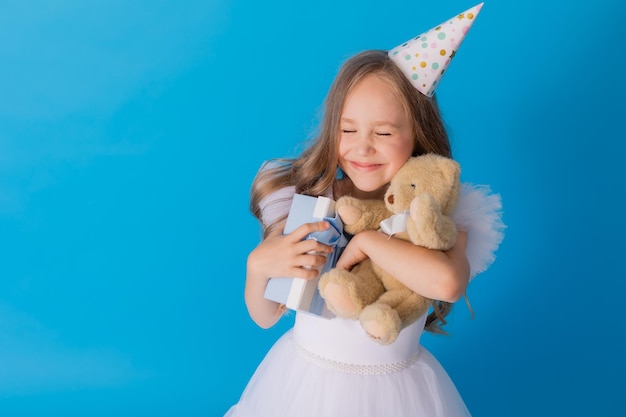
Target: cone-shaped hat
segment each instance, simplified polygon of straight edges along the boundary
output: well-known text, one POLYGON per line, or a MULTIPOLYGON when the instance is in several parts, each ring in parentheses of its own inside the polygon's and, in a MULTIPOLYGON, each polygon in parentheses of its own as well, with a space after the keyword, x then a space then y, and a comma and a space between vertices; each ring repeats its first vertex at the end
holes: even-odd
POLYGON ((482 7, 484 3, 481 3, 459 14, 451 19, 390 50, 388 55, 402 70, 415 87, 422 93, 429 97, 433 95, 443 75, 482 7))

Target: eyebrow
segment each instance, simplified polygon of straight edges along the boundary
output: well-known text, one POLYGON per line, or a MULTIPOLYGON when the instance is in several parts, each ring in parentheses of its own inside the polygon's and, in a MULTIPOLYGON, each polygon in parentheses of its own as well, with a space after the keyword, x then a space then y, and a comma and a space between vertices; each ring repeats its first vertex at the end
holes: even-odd
MULTIPOLYGON (((399 125, 396 124, 388 121, 377 121, 373 124, 377 127, 382 126, 386 126, 398 129, 399 125)), ((342 117, 341 119, 340 117, 340 122, 352 123, 356 123, 353 119, 342 117)))

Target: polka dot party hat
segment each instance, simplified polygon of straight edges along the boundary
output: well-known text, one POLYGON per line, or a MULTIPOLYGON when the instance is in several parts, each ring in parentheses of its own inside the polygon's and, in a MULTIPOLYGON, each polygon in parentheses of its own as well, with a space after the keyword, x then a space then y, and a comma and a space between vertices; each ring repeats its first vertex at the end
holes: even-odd
POLYGON ((388 53, 389 57, 398 65, 412 83, 420 92, 429 97, 433 95, 444 73, 455 55, 457 50, 476 18, 484 3, 481 3, 475 6, 432 29, 392 49, 388 53))

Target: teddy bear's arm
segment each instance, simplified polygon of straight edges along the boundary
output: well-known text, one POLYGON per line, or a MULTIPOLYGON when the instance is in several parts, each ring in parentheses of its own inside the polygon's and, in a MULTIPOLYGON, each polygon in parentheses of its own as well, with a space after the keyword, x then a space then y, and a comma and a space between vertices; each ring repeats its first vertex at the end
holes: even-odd
POLYGON ((379 223, 383 220, 391 215, 382 200, 363 200, 348 196, 343 196, 337 200, 336 209, 344 225, 344 230, 351 234, 355 234, 364 230, 375 230, 379 228, 379 223))
POLYGON ((450 217, 443 214, 439 205, 428 193, 424 193, 415 197, 410 204, 410 217, 407 222, 407 230, 410 240, 415 244, 426 247, 430 249, 443 250, 448 250, 453 246, 456 240, 457 230, 456 226, 450 217))

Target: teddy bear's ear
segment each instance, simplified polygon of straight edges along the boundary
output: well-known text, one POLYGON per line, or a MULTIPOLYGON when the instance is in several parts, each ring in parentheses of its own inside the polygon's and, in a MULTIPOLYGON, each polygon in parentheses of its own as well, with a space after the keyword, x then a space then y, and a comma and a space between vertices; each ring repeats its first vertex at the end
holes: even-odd
POLYGON ((448 195, 445 199, 445 204, 441 209, 446 213, 450 213, 456 204, 460 190, 460 165, 455 161, 452 158, 440 158, 439 167, 447 186, 448 195))
POLYGON ((445 174, 449 184, 453 184, 457 183, 460 179, 460 166, 457 162, 450 158, 443 158, 441 162, 441 166, 442 170, 445 174))

